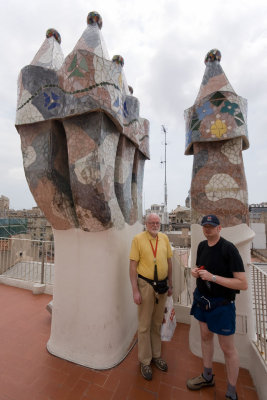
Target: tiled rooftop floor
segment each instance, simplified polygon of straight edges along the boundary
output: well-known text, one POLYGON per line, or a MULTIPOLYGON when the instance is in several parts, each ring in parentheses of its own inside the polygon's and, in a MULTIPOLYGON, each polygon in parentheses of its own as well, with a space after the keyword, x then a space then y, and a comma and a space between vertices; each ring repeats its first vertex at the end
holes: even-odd
MULTIPOLYGON (((53 356, 47 352, 46 347, 50 332, 51 316, 45 308, 51 299, 50 295, 34 295, 29 291, 8 286, 0 285, 0 301, 1 307, 0 330, 0 400, 166 400, 213 399, 224 400, 226 383, 225 368, 223 364, 215 363, 214 368, 216 383, 215 387, 207 388, 194 392, 187 390, 185 383, 188 378, 199 374, 202 369, 202 361, 190 352, 188 344, 188 336, 189 326, 179 323, 172 341, 163 343, 163 356, 169 363, 169 372, 164 373, 154 369, 153 381, 147 382, 140 376, 136 345, 123 362, 115 368, 104 371, 95 371, 72 363, 53 356)), ((258 399, 250 374, 247 370, 241 368, 239 377, 238 388, 239 400, 254 400, 258 399)))

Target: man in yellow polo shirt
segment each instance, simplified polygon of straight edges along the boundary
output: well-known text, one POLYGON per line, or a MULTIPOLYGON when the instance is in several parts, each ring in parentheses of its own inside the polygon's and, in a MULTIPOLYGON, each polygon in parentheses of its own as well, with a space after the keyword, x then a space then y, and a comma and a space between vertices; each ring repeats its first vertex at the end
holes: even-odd
POLYGON ((146 230, 133 238, 130 254, 130 278, 132 287, 134 303, 138 305, 138 356, 141 366, 141 373, 144 378, 148 380, 152 380, 152 374, 151 361, 158 368, 163 371, 167 371, 168 367, 166 362, 161 357, 161 328, 167 295, 172 295, 172 250, 167 236, 160 232, 160 217, 156 214, 149 214, 146 219, 146 230))

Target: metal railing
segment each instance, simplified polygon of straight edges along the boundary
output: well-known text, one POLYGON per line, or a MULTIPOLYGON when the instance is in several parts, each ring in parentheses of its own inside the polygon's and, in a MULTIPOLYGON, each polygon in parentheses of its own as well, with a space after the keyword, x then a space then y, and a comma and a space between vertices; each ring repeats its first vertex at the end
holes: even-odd
POLYGON ((44 241, 18 238, 13 237, 11 238, 0 238, 0 274, 6 277, 39 283, 53 284, 54 280, 54 242, 50 241, 44 241))
POLYGON ((261 356, 267 365, 267 264, 261 263, 255 263, 250 265, 251 269, 252 285, 252 291, 253 307, 255 322, 256 338, 255 343, 258 350, 261 356))

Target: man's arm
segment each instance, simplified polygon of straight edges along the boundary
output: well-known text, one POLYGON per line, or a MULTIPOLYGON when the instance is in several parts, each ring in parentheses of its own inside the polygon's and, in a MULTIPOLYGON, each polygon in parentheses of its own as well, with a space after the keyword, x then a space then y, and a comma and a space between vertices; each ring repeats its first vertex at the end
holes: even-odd
POLYGON ((246 290, 248 286, 245 272, 233 272, 233 278, 228 278, 212 274, 206 270, 203 269, 198 271, 199 277, 203 280, 210 281, 214 281, 213 278, 214 275, 216 279, 215 283, 220 285, 231 289, 238 290, 246 290))
POLYGON ((172 259, 170 258, 167 259, 168 265, 168 285, 169 287, 168 292, 168 296, 171 296, 173 292, 172 274, 172 259))
POLYGON ((130 279, 132 287, 134 303, 138 305, 141 304, 142 300, 141 295, 138 288, 137 279, 137 268, 138 262, 134 260, 130 260, 130 266, 129 270, 130 274, 130 279))

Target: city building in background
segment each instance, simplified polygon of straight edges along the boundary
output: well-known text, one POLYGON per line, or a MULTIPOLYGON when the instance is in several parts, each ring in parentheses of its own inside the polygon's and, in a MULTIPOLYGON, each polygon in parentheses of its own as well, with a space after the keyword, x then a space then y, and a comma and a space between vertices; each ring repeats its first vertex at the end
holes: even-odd
POLYGON ((150 208, 146 210, 146 216, 151 213, 157 214, 161 219, 162 224, 161 229, 168 237, 170 241, 174 247, 191 247, 190 224, 190 208, 183 206, 178 205, 175 210, 172 211, 166 215, 165 208, 165 204, 152 204, 150 208), (167 227, 164 221, 168 221, 167 227))
POLYGON ((38 207, 34 207, 30 209, 26 209, 20 210, 9 209, 9 199, 4 196, 0 196, 0 237, 7 238, 18 235, 25 235, 32 240, 49 241, 53 241, 53 235, 52 228, 50 224, 45 217, 42 211, 38 207))
POLYGON ((6 216, 7 212, 9 209, 9 198, 8 198, 5 196, 1 195, 0 198, 0 217, 2 218, 6 216))
MULTIPOLYGON (((8 196, 0 195, 0 237, 5 238, 20 235, 21 238, 25 235, 32 240, 49 241, 54 241, 51 224, 47 220, 38 206, 29 209, 15 210, 9 208, 10 202, 8 196)), ((163 227, 174 247, 191 247, 191 237, 190 228, 191 222, 190 199, 190 192, 185 201, 185 206, 178 205, 175 209, 170 211, 167 216, 168 221, 168 225, 163 227)), ((267 261, 267 202, 262 202, 258 204, 251 204, 249 207, 249 220, 251 229, 256 233, 252 243, 252 249, 256 256, 262 257, 263 261, 267 261)), ((145 210, 145 217, 152 212, 160 216, 162 222, 166 219, 165 210, 165 205, 154 203, 150 208, 145 210)))
POLYGON ((183 206, 177 205, 177 207, 169 213, 169 220, 171 228, 171 230, 178 230, 186 227, 190 229, 191 219, 190 208, 186 207, 188 206, 183 206))
POLYGON ((164 204, 152 204, 150 208, 145 210, 145 216, 149 215, 151 213, 157 214, 160 218, 162 222, 162 220, 164 215, 164 204))
POLYGON ((169 231, 167 234, 171 243, 176 247, 191 247, 191 234, 190 230, 191 218, 190 208, 186 206, 177 205, 177 207, 169 213, 169 231))
MULTIPOLYGON (((176 208, 168 213, 168 228, 163 230, 168 236, 174 247, 191 247, 191 234, 190 230, 191 222, 190 195, 189 193, 185 201, 185 206, 177 205, 176 208)), ((259 204, 251 204, 249 207, 249 222, 251 229, 256 233, 252 243, 252 251, 265 262, 267 259, 267 202, 263 202, 259 204)), ((163 222, 164 214, 164 204, 152 204, 150 208, 146 210, 145 214, 154 213, 158 215, 163 222)))

